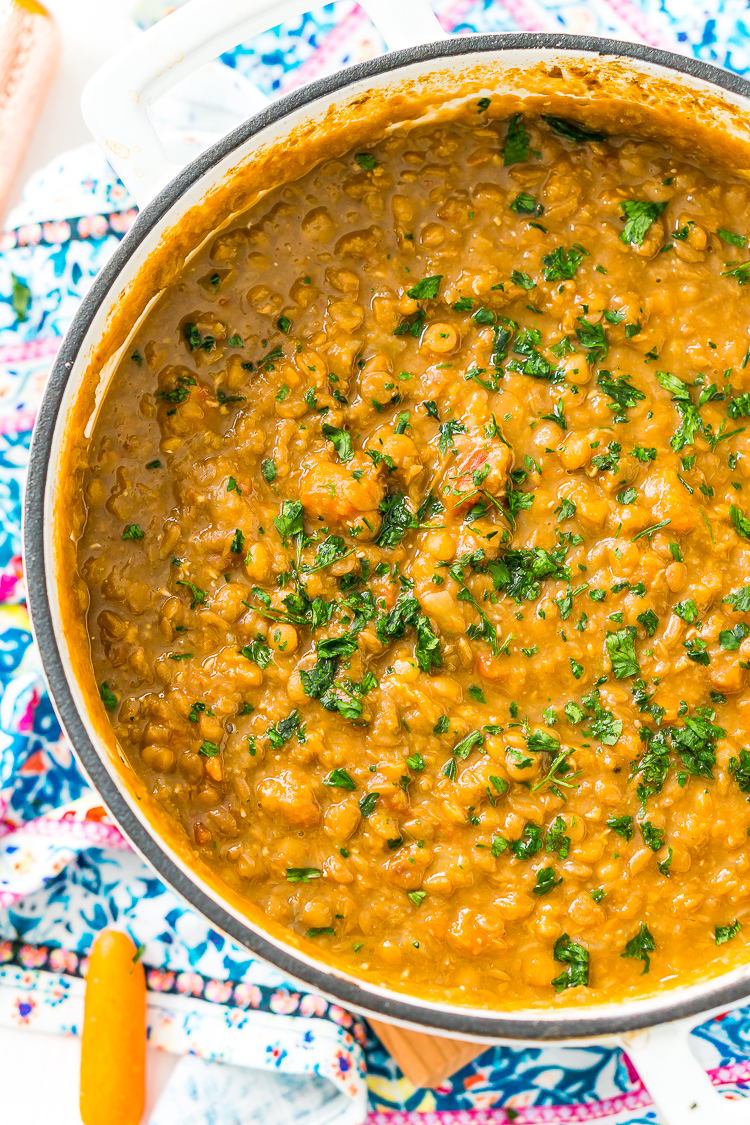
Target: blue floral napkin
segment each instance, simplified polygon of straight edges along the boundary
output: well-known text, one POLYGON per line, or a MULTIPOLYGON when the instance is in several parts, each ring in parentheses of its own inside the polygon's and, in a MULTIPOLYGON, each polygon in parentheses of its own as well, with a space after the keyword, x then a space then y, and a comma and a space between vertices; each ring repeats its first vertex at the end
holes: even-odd
MULTIPOLYGON (((362 1020, 294 985, 215 931, 162 884, 135 856, 82 776, 50 706, 25 610, 20 538, 21 501, 31 432, 50 364, 82 296, 135 218, 135 205, 94 145, 65 154, 33 177, 0 236, 0 1025, 76 1035, 80 1027, 86 958, 95 934, 107 925, 126 929, 143 949, 149 988, 150 1043, 182 1056, 149 1125, 283 1125, 369 1122, 373 1125, 488 1125, 597 1121, 612 1125, 641 1125, 658 1120, 647 1093, 623 1052, 609 1047, 491 1048, 435 1091, 414 1090, 362 1020)), ((156 119, 173 151, 183 160, 243 118, 250 82, 271 96, 384 49, 363 11, 347 0, 337 0, 225 54, 156 107, 156 119)), ((743 73, 750 69, 744 2, 707 0, 441 0, 434 5, 445 28, 460 34, 489 31, 558 30, 628 39, 682 51, 743 73)), ((695 1050, 716 1084, 732 1097, 742 1096, 750 1079, 750 1008, 710 1022, 694 1034, 695 1050)), ((140 0, 135 15, 143 26, 164 14, 164 0, 140 0)))

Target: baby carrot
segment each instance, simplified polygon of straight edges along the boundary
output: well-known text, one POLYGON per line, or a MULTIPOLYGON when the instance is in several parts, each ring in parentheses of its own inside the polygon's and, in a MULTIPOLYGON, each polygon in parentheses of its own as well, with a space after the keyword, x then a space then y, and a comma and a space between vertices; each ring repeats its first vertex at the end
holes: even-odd
POLYGON ((80 1092, 80 1111, 84 1125, 138 1125, 143 1114, 145 1086, 146 999, 144 970, 137 958, 136 948, 128 936, 117 931, 102 931, 93 946, 86 981, 85 1010, 82 1045, 80 1092))

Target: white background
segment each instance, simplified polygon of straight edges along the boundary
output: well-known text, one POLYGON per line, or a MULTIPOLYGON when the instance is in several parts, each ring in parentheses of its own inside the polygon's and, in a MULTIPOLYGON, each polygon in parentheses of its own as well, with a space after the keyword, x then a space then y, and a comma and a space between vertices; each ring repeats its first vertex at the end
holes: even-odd
MULTIPOLYGON (((88 79, 100 65, 137 31, 129 15, 135 0, 43 0, 57 22, 62 36, 62 55, 58 71, 10 199, 10 206, 15 204, 29 175, 60 153, 91 140, 80 112, 80 94, 88 79)), ((82 1125, 78 1109, 78 1085, 81 1041, 22 1030, 14 1031, 0 1028, 0 1120, 3 1125, 82 1125)), ((167 1078, 177 1059, 150 1049, 148 1059, 147 1113, 167 1078)))

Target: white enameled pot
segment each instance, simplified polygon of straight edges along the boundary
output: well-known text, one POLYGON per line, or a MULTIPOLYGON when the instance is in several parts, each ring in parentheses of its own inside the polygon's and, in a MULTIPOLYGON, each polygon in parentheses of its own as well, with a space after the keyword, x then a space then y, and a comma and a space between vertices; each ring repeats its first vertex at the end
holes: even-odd
POLYGON ((629 1053, 669 1125, 720 1125, 750 1121, 748 1104, 719 1098, 689 1049, 689 1029, 750 996, 750 964, 701 984, 677 988, 643 1000, 566 1010, 504 1012, 440 1004, 375 986, 327 966, 247 917, 185 862, 184 853, 155 829, 90 701, 90 669, 77 656, 58 518, 66 503, 67 450, 76 426, 88 428, 127 337, 118 320, 126 309, 132 330, 147 306, 148 284, 165 245, 172 244, 205 200, 231 198, 224 189, 261 167, 271 153, 294 147, 298 136, 323 136, 333 120, 340 126, 368 100, 386 107, 464 87, 469 76, 474 93, 539 92, 540 72, 568 78, 571 94, 581 96, 580 73, 597 74, 597 97, 625 97, 627 90, 672 89, 675 111, 750 142, 750 82, 689 59, 633 44, 568 36, 525 34, 446 38, 425 0, 361 0, 392 51, 312 83, 263 108, 260 93, 251 118, 183 169, 171 164, 149 118, 149 105, 199 66, 246 39, 307 10, 308 0, 193 0, 131 43, 96 75, 84 93, 84 113, 91 130, 142 209, 138 219, 92 287, 65 338, 47 388, 33 440, 26 500, 24 539, 31 616, 57 713, 87 773, 137 851, 153 866, 162 879, 221 930, 298 981, 361 1013, 433 1033, 485 1042, 619 1042, 629 1053))

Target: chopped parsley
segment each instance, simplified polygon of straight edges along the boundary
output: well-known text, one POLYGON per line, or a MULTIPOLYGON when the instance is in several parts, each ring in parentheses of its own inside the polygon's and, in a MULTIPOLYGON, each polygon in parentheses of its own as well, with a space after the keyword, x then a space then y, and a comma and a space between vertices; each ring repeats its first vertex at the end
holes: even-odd
POLYGON ((522 116, 519 112, 509 117, 503 161, 505 167, 520 162, 525 162, 528 158, 528 151, 531 138, 525 129, 522 116))
POLYGON ((661 214, 667 206, 668 201, 657 202, 628 200, 619 204, 623 211, 626 221, 625 227, 619 237, 624 242, 638 246, 642 245, 645 237, 651 226, 661 214))
POLYGON ((337 768, 332 771, 328 777, 323 779, 323 784, 330 787, 337 787, 352 791, 356 789, 356 784, 346 769, 342 768, 337 768))
POLYGON ((393 549, 399 545, 407 531, 418 526, 418 519, 410 508, 406 495, 402 493, 395 493, 385 497, 379 506, 379 512, 383 515, 382 523, 375 541, 377 546, 387 549, 393 549))
POLYGON ((739 920, 736 920, 728 926, 719 926, 715 927, 715 942, 717 946, 726 943, 735 937, 743 927, 739 920))
POLYGON ((665 837, 665 831, 655 826, 649 821, 642 821, 640 826, 644 842, 652 851, 657 851, 663 846, 665 837))
POLYGON ((239 654, 251 661, 256 663, 261 669, 265 669, 272 660, 271 650, 262 634, 258 634, 255 640, 245 645, 239 650, 239 654))
POLYGON ((546 281, 571 280, 574 276, 585 255, 583 251, 575 246, 566 251, 564 247, 560 246, 541 258, 544 266, 543 276, 546 281))
POLYGON ((634 824, 633 817, 629 815, 623 815, 616 818, 613 814, 607 821, 607 826, 620 836, 627 841, 631 841, 634 831, 634 824))
POLYGON ((640 923, 638 932, 626 945, 621 957, 626 958, 633 958, 641 960, 644 964, 642 975, 648 974, 650 967, 650 959, 649 954, 655 951, 656 945, 653 937, 645 924, 640 923))
POLYGON ((610 658, 613 674, 617 680, 640 675, 640 669, 635 651, 635 642, 636 629, 632 626, 628 626, 614 633, 608 632, 606 638, 606 647, 610 658))
POLYGON ((362 816, 365 818, 369 817, 374 811, 380 797, 380 792, 370 792, 362 797, 359 802, 359 808, 362 816))
POLYGON ((284 542, 294 536, 302 535, 304 531, 303 523, 304 517, 304 509, 301 501, 282 501, 280 515, 274 518, 274 524, 284 542))
POLYGON ((407 290, 407 295, 415 300, 432 299, 437 298, 443 275, 435 275, 421 280, 407 290))
POLYGON ((287 718, 279 721, 267 729, 266 735, 274 749, 280 749, 289 740, 296 731, 299 737, 302 733, 301 726, 301 717, 297 709, 294 709, 287 718))
POLYGON ((545 838, 545 850, 548 854, 556 852, 561 860, 566 859, 569 853, 571 841, 569 836, 566 833, 567 826, 564 820, 561 816, 557 816, 548 827, 545 838))
POLYGON ((750 539, 750 520, 742 512, 738 506, 730 504, 729 508, 729 512, 732 523, 739 535, 746 539, 750 539))
POLYGON ((313 880, 321 877, 323 873, 322 870, 314 867, 295 867, 286 869, 286 877, 288 882, 293 883, 297 883, 301 882, 308 883, 313 880))
POLYGON ((141 540, 145 538, 145 533, 138 524, 130 524, 125 527, 121 536, 121 540, 141 540))
POLYGON ((576 122, 548 115, 542 115, 544 120, 554 132, 568 140, 578 143, 599 142, 606 140, 608 135, 599 131, 591 129, 576 122))
POLYGON ((512 282, 522 289, 528 291, 536 287, 536 284, 528 274, 514 269, 511 273, 511 278, 512 282))
POLYGON ((105 708, 109 711, 114 711, 117 707, 117 699, 108 682, 105 681, 100 684, 100 696, 105 708))
POLYGON ((546 867, 536 872, 536 884, 533 889, 533 893, 538 896, 547 894, 554 889, 554 887, 562 883, 562 878, 555 878, 555 872, 553 867, 546 867))
POLYGON ((589 978, 589 955, 587 950, 565 933, 555 941, 553 953, 555 961, 569 965, 568 969, 552 980, 551 984, 557 992, 573 987, 588 986, 589 978))
POLYGON ((537 206, 535 200, 529 195, 525 193, 519 193, 510 204, 510 209, 518 214, 525 215, 531 215, 537 213, 537 206))
POLYGON ((323 423, 322 428, 322 435, 332 443, 341 462, 347 462, 353 458, 354 454, 352 444, 351 436, 348 430, 323 423))
POLYGON ((185 586, 191 590, 192 598, 190 608, 194 609, 199 605, 204 605, 207 601, 207 593, 188 580, 177 580, 177 585, 185 586))

